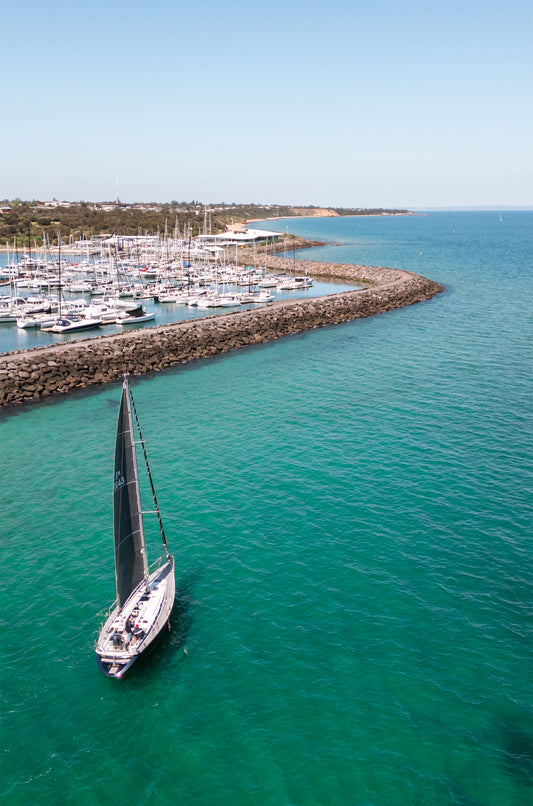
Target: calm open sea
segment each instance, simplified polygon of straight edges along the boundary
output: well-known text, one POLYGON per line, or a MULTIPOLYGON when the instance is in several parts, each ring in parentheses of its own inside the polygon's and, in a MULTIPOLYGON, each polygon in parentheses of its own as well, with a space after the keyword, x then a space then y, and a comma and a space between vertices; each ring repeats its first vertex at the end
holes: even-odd
POLYGON ((431 301, 369 319, 311 332, 138 380, 132 384, 169 541, 176 556, 178 593, 171 634, 121 681, 108 680, 98 671, 93 649, 104 609, 115 598, 111 523, 112 455, 121 384, 2 414, 0 422, 2 541, 2 799, 4 806, 50 805, 323 806, 527 806, 533 794, 531 650, 533 450, 532 405, 533 213, 460 213, 396 218, 305 219, 264 224, 337 243, 312 252, 319 259, 395 266, 414 270, 443 283, 448 290, 431 301))

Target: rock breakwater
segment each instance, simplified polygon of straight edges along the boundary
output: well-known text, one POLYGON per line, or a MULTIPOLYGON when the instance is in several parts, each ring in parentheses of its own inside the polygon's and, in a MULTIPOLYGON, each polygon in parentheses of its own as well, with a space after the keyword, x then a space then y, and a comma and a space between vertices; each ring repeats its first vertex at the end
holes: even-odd
MULTIPOLYGON (((321 297, 280 301, 258 309, 246 310, 148 328, 130 332, 91 338, 0 355, 0 406, 7 406, 64 394, 94 385, 119 380, 124 373, 141 374, 160 371, 180 364, 220 354, 246 346, 267 342, 283 337, 388 311, 429 299, 442 290, 442 286, 421 276, 398 270, 357 266, 340 266, 298 261, 299 271, 315 276, 336 276, 368 284, 360 289, 321 297)), ((268 266, 277 271, 283 270, 283 258, 271 257, 268 266)))

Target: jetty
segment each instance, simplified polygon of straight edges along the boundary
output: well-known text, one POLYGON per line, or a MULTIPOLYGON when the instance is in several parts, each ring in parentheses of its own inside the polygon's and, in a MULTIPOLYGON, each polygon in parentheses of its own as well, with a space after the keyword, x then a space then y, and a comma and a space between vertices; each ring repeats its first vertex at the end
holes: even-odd
MULTIPOLYGON (((125 372, 136 375, 158 372, 169 368, 314 329, 330 326, 383 313, 430 299, 445 289, 440 284, 411 272, 391 268, 327 263, 297 260, 298 272, 317 278, 333 278, 359 284, 361 288, 320 297, 278 301, 258 309, 242 310, 121 333, 88 338, 0 355, 0 408, 67 394, 94 385, 114 382, 122 378, 125 372)), ((268 259, 268 269, 274 272, 287 271, 293 263, 286 257, 271 254, 268 259)))

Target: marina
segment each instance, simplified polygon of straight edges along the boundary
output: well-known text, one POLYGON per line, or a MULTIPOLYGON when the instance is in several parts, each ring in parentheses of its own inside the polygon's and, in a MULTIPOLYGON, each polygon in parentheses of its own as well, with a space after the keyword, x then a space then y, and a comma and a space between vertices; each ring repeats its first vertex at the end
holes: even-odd
MULTIPOLYGON (((76 339, 67 343, 49 344, 42 347, 0 354, 0 406, 39 401, 52 395, 64 394, 90 386, 114 381, 124 373, 143 374, 157 372, 182 364, 311 330, 371 316, 429 300, 444 289, 441 285, 414 273, 393 269, 364 266, 336 265, 335 270, 347 280, 359 283, 359 288, 318 297, 279 300, 268 304, 243 306, 224 315, 212 315, 190 321, 176 321, 163 325, 144 329, 134 326, 118 333, 76 339)), ((84 320, 61 319, 45 331, 45 335, 51 332, 78 336, 84 320)), ((309 267, 319 275, 329 276, 333 267, 328 263, 306 262, 299 265, 309 267)), ((139 316, 134 313, 120 322, 125 323, 154 317, 141 308, 139 316)), ((235 307, 230 296, 216 303, 223 310, 235 307)), ((210 312, 210 297, 200 306, 200 297, 195 307, 210 312)))
POLYGON ((294 259, 287 260, 288 271, 274 273, 268 270, 268 242, 263 256, 255 250, 247 255, 254 265, 245 260, 239 265, 239 249, 214 247, 215 252, 189 241, 148 238, 139 243, 130 238, 128 250, 117 238, 113 243, 113 251, 98 241, 68 252, 63 249, 23 255, 16 259, 7 251, 0 254, 0 353, 14 351, 79 338, 79 331, 107 334, 133 328, 147 327, 192 319, 231 309, 247 309, 284 299, 307 298, 358 288, 357 283, 330 279, 318 282, 301 274, 294 259))

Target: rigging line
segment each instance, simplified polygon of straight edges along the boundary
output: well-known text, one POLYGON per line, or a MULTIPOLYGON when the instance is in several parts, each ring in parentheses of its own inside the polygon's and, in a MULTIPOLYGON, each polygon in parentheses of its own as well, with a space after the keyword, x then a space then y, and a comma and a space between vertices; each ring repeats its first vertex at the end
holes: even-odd
POLYGON ((129 388, 129 393, 141 442, 144 457, 153 498, 160 529, 162 539, 166 552, 167 558, 170 558, 167 542, 161 517, 155 490, 149 465, 143 438, 133 396, 129 388))

